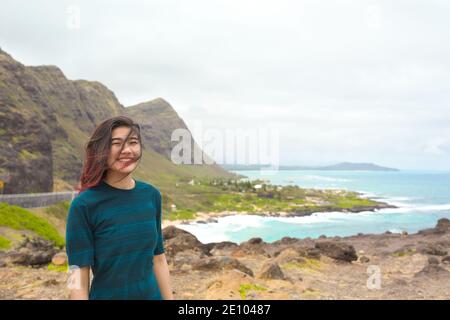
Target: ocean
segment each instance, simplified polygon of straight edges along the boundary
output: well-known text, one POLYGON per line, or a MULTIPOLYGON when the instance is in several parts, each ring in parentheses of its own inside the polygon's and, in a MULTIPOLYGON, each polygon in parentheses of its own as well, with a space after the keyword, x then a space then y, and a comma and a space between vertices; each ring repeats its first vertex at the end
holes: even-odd
POLYGON ((255 169, 255 171, 234 171, 251 179, 262 179, 269 180, 271 184, 284 185, 296 184, 301 187, 323 189, 343 189, 360 192, 365 197, 389 203, 399 207, 394 209, 382 209, 374 212, 348 213, 336 212, 314 213, 310 216, 289 218, 283 217, 265 217, 250 215, 238 215, 219 218, 217 223, 197 224, 181 224, 179 227, 192 233, 203 243, 229 241, 240 243, 254 237, 259 237, 268 242, 273 242, 286 236, 301 238, 316 238, 321 235, 332 236, 347 236, 362 233, 380 234, 389 231, 396 233, 406 231, 410 234, 422 229, 434 227, 438 219, 445 217, 450 219, 450 171, 444 171, 348 171, 286 171, 277 171, 273 173, 266 173, 255 169))

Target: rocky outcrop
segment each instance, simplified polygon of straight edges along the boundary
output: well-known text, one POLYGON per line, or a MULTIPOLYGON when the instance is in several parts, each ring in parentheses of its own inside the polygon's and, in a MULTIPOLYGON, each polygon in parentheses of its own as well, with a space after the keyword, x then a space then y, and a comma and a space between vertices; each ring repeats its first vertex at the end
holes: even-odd
POLYGON ((298 263, 303 263, 305 262, 305 258, 303 256, 302 257, 298 251, 292 248, 287 248, 282 251, 275 256, 274 262, 279 263, 277 264, 293 263, 291 262, 298 263))
POLYGON ((31 238, 27 238, 17 246, 14 250, 7 252, 6 259, 13 264, 35 266, 45 265, 51 262, 53 257, 59 251, 54 247, 53 242, 45 240, 39 237, 31 238))
POLYGON ((336 260, 349 262, 356 261, 358 258, 354 247, 348 244, 340 242, 325 241, 321 241, 316 243, 315 247, 323 254, 336 260))
POLYGON ((205 256, 210 256, 209 252, 202 243, 198 241, 195 237, 191 235, 186 235, 184 234, 177 237, 167 241, 165 244, 165 248, 167 259, 169 263, 181 252, 188 250, 192 251, 197 257, 201 258, 205 256))
POLYGON ((444 234, 450 231, 450 220, 446 218, 442 218, 438 220, 437 225, 433 228, 421 230, 420 229, 419 234, 427 235, 434 234, 444 234))
POLYGON ((257 237, 256 238, 252 238, 247 241, 243 242, 237 247, 235 248, 231 254, 234 257, 240 257, 248 255, 261 255, 266 257, 270 257, 270 254, 265 250, 266 244, 261 238, 257 237))
POLYGON ((66 253, 64 252, 59 252, 53 256, 51 261, 53 265, 58 266, 62 266, 67 264, 68 262, 68 258, 66 253))
POLYGON ((284 280, 285 276, 279 265, 275 262, 269 262, 265 264, 262 267, 258 276, 258 278, 265 279, 275 279, 284 280))
POLYGON ((209 257, 205 259, 198 261, 192 265, 192 268, 196 270, 211 271, 218 271, 225 270, 236 269, 249 275, 253 277, 254 276, 253 271, 238 260, 233 258, 220 256, 218 257, 209 257))
POLYGON ((206 244, 206 246, 211 254, 214 255, 231 255, 234 250, 238 247, 238 244, 228 241, 223 241, 225 242, 211 243, 206 244))
MULTIPOLYGON (((444 299, 449 300, 450 274, 450 257, 430 253, 444 249, 450 251, 450 233, 441 227, 447 223, 441 219, 436 227, 430 229, 431 233, 413 233, 406 236, 398 233, 368 234, 345 237, 331 237, 315 239, 286 238, 270 243, 265 242, 260 238, 254 238, 241 244, 250 251, 239 250, 242 256, 232 257, 229 253, 241 247, 229 241, 203 244, 193 235, 186 231, 173 226, 163 229, 166 250, 172 247, 177 249, 166 251, 171 275, 171 281, 176 299, 444 299), (373 275, 369 272, 374 265, 381 268, 382 275, 381 290, 368 290, 368 279, 373 275), (253 248, 260 246, 269 256, 254 253, 253 248), (335 263, 338 261, 350 261, 354 263, 335 263), (183 240, 192 246, 182 245, 183 240), (357 252, 360 258, 354 261, 357 252), (421 250, 431 247, 432 251, 421 250)), ((67 298, 65 273, 47 269, 44 263, 41 268, 18 268, 9 263, 9 254, 0 250, 0 299, 12 299, 67 298)), ((64 253, 59 253, 53 256, 53 260, 61 258, 61 264, 64 260, 64 253)), ((48 254, 45 262, 52 255, 48 254)))
POLYGON ((447 255, 447 250, 445 246, 438 243, 428 243, 428 244, 420 246, 418 250, 420 252, 426 254, 439 256, 443 256, 447 255))

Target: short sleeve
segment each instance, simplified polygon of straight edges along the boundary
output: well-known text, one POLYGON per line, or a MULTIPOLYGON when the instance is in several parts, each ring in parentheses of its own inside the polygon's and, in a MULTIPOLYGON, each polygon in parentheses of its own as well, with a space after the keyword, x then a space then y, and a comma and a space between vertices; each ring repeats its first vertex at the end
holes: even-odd
POLYGON ((157 237, 157 243, 154 251, 154 255, 159 255, 164 253, 166 251, 164 250, 163 237, 161 228, 162 214, 162 199, 161 194, 158 190, 156 193, 156 215, 157 237))
POLYGON ((76 266, 80 267, 89 266, 94 264, 94 247, 93 232, 89 220, 88 209, 85 203, 77 197, 71 203, 69 209, 66 227, 66 254, 67 252, 69 266, 76 266))

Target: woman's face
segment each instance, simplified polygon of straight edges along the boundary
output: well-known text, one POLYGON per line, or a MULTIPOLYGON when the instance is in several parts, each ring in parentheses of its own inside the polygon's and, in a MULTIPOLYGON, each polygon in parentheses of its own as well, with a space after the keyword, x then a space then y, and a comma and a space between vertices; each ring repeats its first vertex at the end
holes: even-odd
POLYGON ((131 129, 131 128, 124 126, 115 128, 112 132, 111 147, 108 159, 108 169, 114 171, 122 173, 130 173, 137 167, 138 163, 138 158, 141 152, 141 146, 138 137, 135 133, 131 134, 127 141, 125 141, 126 138, 131 129), (125 143, 122 151, 120 152, 121 146, 125 143))

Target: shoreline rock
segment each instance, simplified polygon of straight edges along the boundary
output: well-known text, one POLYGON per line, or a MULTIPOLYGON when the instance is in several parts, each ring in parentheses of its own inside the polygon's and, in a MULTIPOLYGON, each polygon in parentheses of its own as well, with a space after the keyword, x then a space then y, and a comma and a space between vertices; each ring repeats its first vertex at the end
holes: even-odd
MULTIPOLYGON (((344 237, 299 238, 287 237, 269 243, 258 237, 252 238, 239 244, 229 241, 210 243, 202 243, 194 235, 184 230, 171 226, 163 229, 167 260, 169 264, 175 299, 361 299, 450 299, 450 275, 450 221, 444 218, 439 219, 435 227, 406 235, 391 233, 367 234, 344 237), (368 282, 374 271, 379 272, 382 280, 379 288, 372 289, 368 282)), ((68 293, 65 283, 66 273, 48 269, 43 265, 39 269, 20 265, 7 265, 0 268, 0 299, 66 299, 68 293)), ((0 260, 5 260, 6 254, 1 254, 0 260)))

